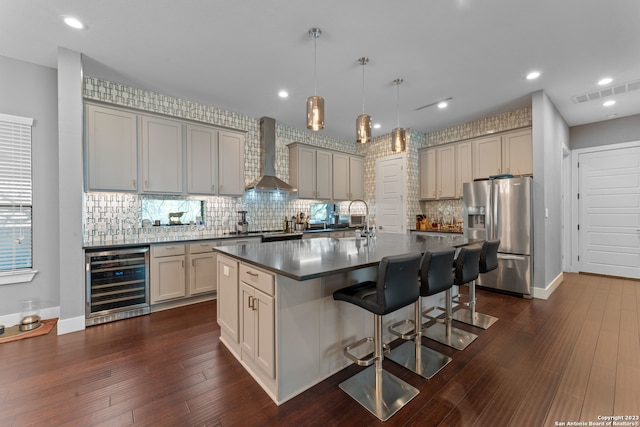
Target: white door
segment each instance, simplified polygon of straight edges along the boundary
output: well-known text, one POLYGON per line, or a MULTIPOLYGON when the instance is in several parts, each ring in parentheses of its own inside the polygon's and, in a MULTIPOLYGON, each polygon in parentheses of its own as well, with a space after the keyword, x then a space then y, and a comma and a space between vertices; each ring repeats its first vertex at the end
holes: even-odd
POLYGON ((640 278, 640 147, 633 147, 585 153, 579 155, 579 265, 580 271, 601 274, 636 278, 640 278))
POLYGON ((378 230, 385 232, 402 233, 406 231, 406 176, 405 172, 406 156, 405 154, 376 159, 376 223, 378 230))

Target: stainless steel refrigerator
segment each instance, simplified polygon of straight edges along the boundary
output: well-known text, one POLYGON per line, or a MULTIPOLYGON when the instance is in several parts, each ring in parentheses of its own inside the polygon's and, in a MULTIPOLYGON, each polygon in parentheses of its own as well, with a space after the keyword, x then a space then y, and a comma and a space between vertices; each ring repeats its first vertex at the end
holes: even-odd
POLYGON ((500 239, 497 269, 481 275, 475 284, 480 286, 518 294, 528 298, 532 296, 533 274, 533 232, 532 209, 532 177, 477 181, 463 184, 463 217, 465 237, 488 240, 493 239, 500 239))

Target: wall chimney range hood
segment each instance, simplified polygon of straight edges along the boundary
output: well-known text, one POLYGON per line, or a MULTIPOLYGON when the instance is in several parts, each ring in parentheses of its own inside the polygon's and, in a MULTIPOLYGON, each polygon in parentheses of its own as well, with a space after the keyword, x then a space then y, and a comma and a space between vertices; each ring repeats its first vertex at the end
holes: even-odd
POLYGON ((278 191, 289 192, 295 192, 297 189, 275 176, 276 132, 276 124, 275 119, 267 117, 260 118, 260 138, 261 160, 261 176, 246 187, 246 190, 278 191))

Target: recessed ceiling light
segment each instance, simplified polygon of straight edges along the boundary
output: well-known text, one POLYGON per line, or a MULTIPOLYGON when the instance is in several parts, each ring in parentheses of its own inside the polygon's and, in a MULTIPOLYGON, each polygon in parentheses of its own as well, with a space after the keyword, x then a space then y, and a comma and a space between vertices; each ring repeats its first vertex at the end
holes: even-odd
POLYGON ((280 92, 279 90, 278 96, 282 98, 287 98, 289 95, 287 91, 285 90, 281 90, 280 92))
POLYGON ((615 113, 611 114, 610 114, 606 116, 606 118, 611 119, 616 117, 618 115, 615 113))
POLYGON ((379 129, 381 128, 381 124, 379 123, 375 123, 373 126, 374 129, 379 129))
POLYGON ((528 80, 532 80, 537 79, 540 75, 541 73, 537 71, 532 71, 526 75, 526 79, 528 80))
POLYGON ((609 84, 613 81, 613 79, 609 77, 605 77, 607 78, 602 78, 602 79, 598 81, 598 85, 602 85, 601 86, 609 84))
POLYGON ((447 107, 448 105, 449 104, 445 101, 443 101, 439 103, 438 102, 437 106, 439 109, 443 109, 447 107))
POLYGON ((86 28, 86 27, 81 21, 74 17, 66 16, 68 17, 64 17, 64 20, 65 24, 72 28, 81 30, 86 28))
POLYGON ((603 106, 607 107, 612 106, 617 103, 616 102, 615 100, 609 100, 605 102, 604 101, 603 106))

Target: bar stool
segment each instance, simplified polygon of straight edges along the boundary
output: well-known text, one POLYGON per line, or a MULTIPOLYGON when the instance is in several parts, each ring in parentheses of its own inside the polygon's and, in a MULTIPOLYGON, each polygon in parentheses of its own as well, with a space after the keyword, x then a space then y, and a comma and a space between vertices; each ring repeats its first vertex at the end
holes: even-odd
MULTIPOLYGON (((460 309, 456 311, 453 317, 457 321, 484 329, 487 329, 496 322, 498 318, 485 314, 476 312, 476 304, 477 300, 476 296, 475 283, 477 276, 468 283, 469 289, 469 295, 459 295, 459 297, 468 297, 468 302, 460 302, 459 298, 456 302, 470 308, 468 309, 460 309)), ((497 268, 498 262, 497 256, 498 248, 500 244, 500 240, 483 241, 479 258, 479 267, 478 272, 484 274, 497 268)))
POLYGON ((450 289, 453 284, 454 279, 451 267, 455 256, 455 249, 432 252, 425 252, 422 258, 420 273, 420 298, 415 303, 414 319, 402 321, 389 326, 389 332, 407 341, 391 351, 387 358, 427 379, 431 378, 453 360, 449 357, 424 346, 421 344, 423 326, 422 321, 422 297, 427 297, 450 289), (409 335, 403 334, 395 329, 402 324, 412 323, 414 327, 413 333, 409 335))
POLYGON ((378 418, 382 421, 386 421, 419 393, 417 389, 382 368, 384 350, 388 351, 388 346, 384 345, 382 339, 382 322, 383 316, 415 302, 419 297, 418 273, 420 268, 421 257, 419 253, 382 258, 379 264, 377 280, 360 283, 335 291, 333 295, 334 300, 341 300, 358 306, 374 314, 374 338, 367 337, 344 348, 344 355, 361 366, 368 366, 375 362, 374 366, 369 367, 341 383, 339 387, 378 418), (360 359, 349 351, 368 342, 373 342, 374 348, 373 356, 367 359, 360 359))
MULTIPOLYGON (((463 350, 472 342, 477 338, 477 335, 452 327, 452 301, 451 286, 446 290, 445 303, 445 318, 433 317, 427 314, 436 308, 442 310, 444 309, 440 307, 433 307, 425 311, 423 316, 437 323, 426 329, 424 336, 459 350, 463 350)), ((458 285, 463 284, 478 277, 479 256, 481 251, 481 246, 469 246, 461 248, 454 263, 454 284, 458 285)))

